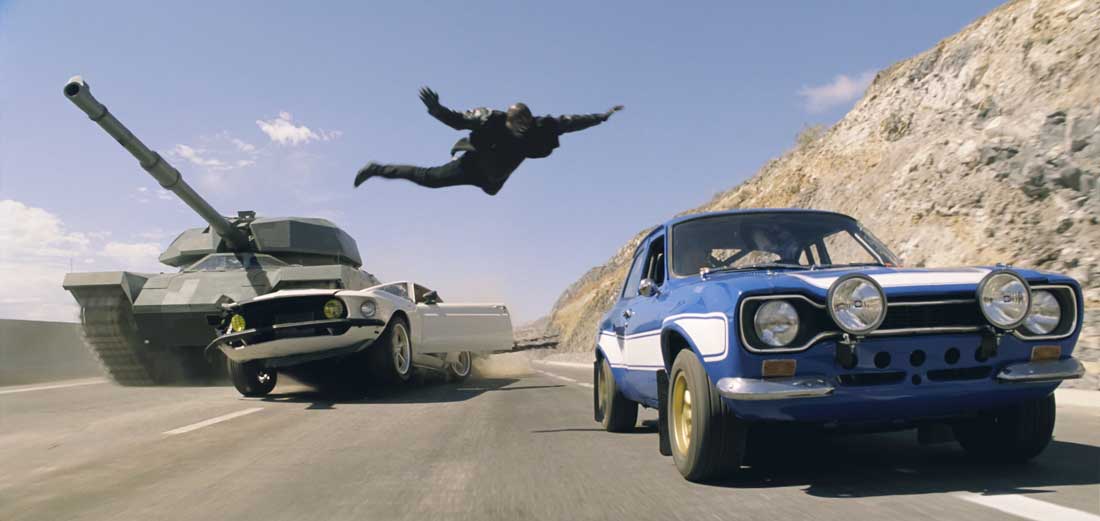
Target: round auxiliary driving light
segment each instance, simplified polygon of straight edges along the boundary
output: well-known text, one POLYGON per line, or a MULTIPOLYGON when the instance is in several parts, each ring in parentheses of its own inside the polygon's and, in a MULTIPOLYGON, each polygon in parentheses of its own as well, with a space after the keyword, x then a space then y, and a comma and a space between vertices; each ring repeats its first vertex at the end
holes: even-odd
POLYGON ((231 317, 230 322, 230 331, 234 333, 240 332, 246 329, 246 322, 244 316, 239 314, 236 314, 231 317))
POLYGON ((780 300, 772 300, 761 306, 755 314, 754 321, 755 332, 758 337, 767 344, 774 347, 782 347, 791 343, 797 335, 799 327, 799 319, 797 311, 790 303, 780 300))
POLYGON ((323 314, 326 319, 335 319, 344 317, 345 309, 344 304, 338 299, 331 299, 326 301, 323 307, 323 314))
POLYGON ((363 317, 367 318, 371 318, 376 314, 377 310, 377 305, 375 301, 367 299, 363 301, 360 307, 360 311, 363 317))
POLYGON ((982 314, 989 323, 998 328, 1008 330, 1014 329, 1024 322, 1028 315, 1031 305, 1031 296, 1029 287, 1026 281, 1014 272, 1003 270, 991 272, 983 278, 978 287, 977 294, 979 306, 982 314))
POLYGON ((1025 328, 1032 333, 1045 336, 1055 330, 1061 321, 1062 315, 1061 305, 1052 292, 1045 290, 1038 290, 1031 293, 1031 308, 1024 323, 1025 328))
POLYGON ((844 332, 855 335, 863 335, 871 332, 880 326, 886 314, 887 302, 885 295, 880 285, 869 277, 856 274, 851 274, 839 278, 831 286, 828 293, 828 311, 831 318, 844 332))

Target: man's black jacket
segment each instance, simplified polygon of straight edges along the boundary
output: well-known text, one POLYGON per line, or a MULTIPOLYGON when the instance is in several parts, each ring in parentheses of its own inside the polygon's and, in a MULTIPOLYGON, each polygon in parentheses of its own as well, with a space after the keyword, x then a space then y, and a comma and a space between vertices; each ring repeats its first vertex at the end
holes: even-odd
POLYGON ((535 117, 533 125, 522 136, 518 136, 506 126, 507 115, 503 112, 480 108, 461 113, 441 106, 428 111, 432 116, 456 130, 471 130, 469 137, 460 139, 453 147, 452 154, 462 151, 478 151, 477 168, 489 178, 495 180, 502 180, 508 177, 525 158, 547 158, 560 144, 558 138, 561 134, 582 130, 594 126, 607 120, 608 114, 573 115, 554 117, 547 116, 535 117))

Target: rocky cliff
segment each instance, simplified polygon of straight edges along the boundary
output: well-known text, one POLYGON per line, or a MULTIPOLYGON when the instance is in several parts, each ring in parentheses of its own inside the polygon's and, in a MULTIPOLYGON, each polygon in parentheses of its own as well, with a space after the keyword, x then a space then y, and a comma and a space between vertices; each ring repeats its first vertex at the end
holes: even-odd
MULTIPOLYGON (((833 210, 856 216, 895 250, 907 265, 928 266, 1005 263, 1070 273, 1086 287, 1089 329, 1084 344, 1097 347, 1100 317, 1092 310, 1100 303, 1100 191, 1097 180, 1100 175, 1100 2, 1089 0, 1023 0, 1005 4, 928 51, 880 71, 857 106, 832 128, 804 140, 783 156, 764 165, 753 178, 687 213, 749 207, 801 207, 833 210)), ((622 247, 606 264, 592 269, 563 293, 551 312, 549 328, 560 335, 562 350, 591 350, 598 319, 609 308, 625 274, 626 265, 644 230, 622 247)))

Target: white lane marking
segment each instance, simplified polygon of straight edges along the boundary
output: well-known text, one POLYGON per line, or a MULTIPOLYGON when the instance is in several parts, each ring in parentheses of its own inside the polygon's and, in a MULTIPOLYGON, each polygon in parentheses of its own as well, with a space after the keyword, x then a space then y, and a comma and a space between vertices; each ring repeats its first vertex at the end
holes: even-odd
POLYGON ((536 372, 548 377, 554 378, 560 380, 575 384, 581 387, 589 388, 590 389, 594 388, 594 384, 579 381, 571 378, 566 377, 549 372, 535 369, 536 372))
POLYGON ((566 362, 534 360, 533 363, 545 365, 558 366, 564 367, 581 368, 590 369, 593 367, 593 363, 566 362))
POLYGON ((90 379, 75 380, 62 383, 21 387, 4 389, 0 387, 0 395, 37 391, 75 387, 107 383, 109 381, 105 378, 94 378, 90 379))
POLYGON ((1044 521, 1056 519, 1063 521, 1100 521, 1100 516, 1015 494, 993 495, 986 495, 965 492, 954 494, 958 498, 1023 518, 1038 521, 1044 521))
POLYGON ((176 435, 194 431, 202 428, 263 410, 263 407, 256 407, 227 414, 199 422, 164 432, 165 435, 176 435))

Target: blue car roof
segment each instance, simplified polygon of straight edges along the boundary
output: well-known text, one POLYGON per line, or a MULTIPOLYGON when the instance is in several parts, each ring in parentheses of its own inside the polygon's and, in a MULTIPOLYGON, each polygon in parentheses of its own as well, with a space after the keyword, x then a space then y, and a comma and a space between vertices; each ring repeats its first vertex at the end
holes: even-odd
POLYGON ((695 219, 726 215, 746 214, 761 213, 800 213, 815 214, 819 215, 823 214, 832 215, 853 219, 852 217, 841 213, 823 210, 806 209, 798 208, 747 208, 723 211, 699 213, 680 216, 663 223, 666 227, 695 219))

